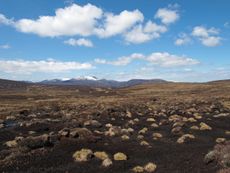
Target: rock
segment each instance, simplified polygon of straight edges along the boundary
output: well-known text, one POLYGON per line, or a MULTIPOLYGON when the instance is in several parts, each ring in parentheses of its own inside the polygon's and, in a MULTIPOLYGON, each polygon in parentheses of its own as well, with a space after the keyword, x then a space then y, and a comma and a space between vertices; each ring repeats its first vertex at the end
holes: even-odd
POLYGON ((58 134, 62 137, 68 137, 70 133, 70 129, 66 128, 63 129, 58 132, 58 134))
POLYGON ((134 130, 135 129, 131 128, 126 129, 128 130, 128 132, 132 134, 134 131, 134 130))
POLYGON ((6 117, 6 120, 16 120, 16 116, 10 115, 6 117))
POLYGON ((34 149, 45 147, 49 147, 54 145, 53 144, 50 140, 50 139, 49 135, 45 134, 44 135, 33 137, 29 137, 25 138, 21 141, 19 143, 20 146, 25 147, 26 147, 33 150, 34 149))
POLYGON ((135 123, 139 122, 139 120, 140 119, 136 118, 133 120, 135 123))
POLYGON ((176 127, 174 127, 171 131, 172 134, 175 135, 182 135, 183 134, 182 129, 182 127, 178 126, 176 127))
POLYGON ((210 126, 203 122, 201 122, 200 125, 200 130, 212 130, 212 128, 210 126))
POLYGON ((93 135, 91 131, 86 128, 73 128, 75 129, 71 129, 70 132, 70 137, 74 138, 83 139, 81 140, 85 139, 89 139, 93 137, 93 135))
POLYGON ((93 154, 92 150, 88 149, 82 149, 80 150, 75 152, 73 155, 74 160, 78 162, 85 162, 92 158, 93 154))
POLYGON ((114 126, 112 127, 110 127, 108 131, 105 132, 105 135, 108 136, 112 137, 120 134, 121 132, 121 131, 120 127, 114 126))
POLYGON ((215 115, 212 117, 216 118, 225 117, 229 116, 229 113, 222 113, 220 114, 215 115))
POLYGON ((138 134, 142 135, 146 133, 148 130, 148 128, 144 127, 146 128, 141 129, 138 133, 138 134))
POLYGON ((127 135, 122 135, 121 138, 123 141, 129 140, 131 138, 127 135))
POLYGON ((191 126, 190 129, 193 130, 199 130, 199 127, 194 125, 195 126, 191 126))
POLYGON ((16 140, 13 140, 5 142, 5 145, 10 148, 16 147, 18 144, 16 140))
POLYGON ((187 121, 193 123, 198 121, 196 119, 191 117, 190 119, 189 117, 187 121))
POLYGON ((95 153, 94 151, 94 156, 99 159, 102 160, 108 159, 109 157, 107 153, 103 151, 96 151, 95 153))
POLYGON ((183 127, 185 123, 186 122, 180 121, 176 122, 173 124, 173 127, 183 127))
POLYGON ((227 135, 230 135, 230 131, 226 130, 228 131, 225 131, 226 136, 227 135))
POLYGON ((135 166, 132 170, 133 172, 138 173, 143 173, 144 172, 144 168, 140 166, 135 166))
POLYGON ((178 137, 177 143, 181 144, 185 142, 186 142, 191 139, 195 139, 195 136, 191 134, 186 134, 184 135, 179 138, 178 137))
POLYGON ((216 141, 216 143, 223 143, 227 140, 224 138, 217 138, 216 141))
POLYGON ((112 124, 108 123, 105 125, 105 127, 110 128, 113 126, 112 124))
POLYGON ((154 123, 153 124, 152 122, 151 127, 156 128, 160 127, 159 126, 158 124, 154 123))
POLYGON ((139 140, 144 139, 144 136, 142 135, 138 135, 137 138, 139 140))
POLYGON ((157 121, 153 118, 149 118, 145 121, 150 122, 154 122, 157 121))
POLYGON ((198 120, 203 118, 202 117, 202 116, 197 113, 192 116, 196 117, 194 118, 198 120))
POLYGON ((96 120, 89 120, 85 122, 84 121, 84 126, 91 126, 97 128, 103 127, 102 126, 102 124, 96 120))
POLYGON ((132 118, 132 113, 131 112, 127 110, 126 113, 126 117, 131 118, 132 118))
POLYGON ((108 167, 112 165, 113 163, 111 159, 107 158, 108 159, 103 160, 102 165, 104 167, 108 167))
POLYGON ((142 146, 149 146, 150 144, 146 141, 141 141, 140 144, 142 146))
POLYGON ((163 137, 163 135, 159 133, 153 133, 153 135, 152 135, 154 140, 156 140, 163 137))
POLYGON ((171 115, 169 118, 170 123, 171 122, 175 122, 183 120, 182 119, 182 117, 178 115, 171 115))
POLYGON ((151 173, 155 171, 157 167, 158 166, 154 163, 148 162, 150 163, 148 163, 144 166, 144 170, 149 173, 151 173))
POLYGON ((217 152, 215 151, 210 151, 209 153, 205 155, 204 161, 206 164, 210 164, 209 163, 214 161, 216 158, 217 152))
POLYGON ((113 157, 115 161, 122 161, 127 160, 127 156, 123 153, 121 152, 119 152, 113 155, 115 156, 113 157))

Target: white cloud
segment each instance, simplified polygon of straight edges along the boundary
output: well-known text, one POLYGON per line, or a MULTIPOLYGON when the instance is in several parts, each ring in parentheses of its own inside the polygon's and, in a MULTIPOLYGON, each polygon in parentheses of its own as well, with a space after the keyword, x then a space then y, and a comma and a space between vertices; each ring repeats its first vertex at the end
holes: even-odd
POLYGON ((210 47, 214 47, 220 45, 221 41, 221 37, 211 36, 210 36, 206 38, 201 38, 201 41, 203 45, 210 47))
POLYGON ((93 47, 93 43, 88 39, 81 38, 79 39, 75 39, 71 38, 63 42, 65 43, 65 44, 73 46, 82 46, 89 47, 93 47))
POLYGON ((74 70, 79 70, 90 69, 94 67, 89 63, 81 63, 72 61, 68 62, 66 62, 51 60, 32 61, 20 60, 0 60, 0 71, 8 73, 23 73, 28 74, 35 72, 53 73, 60 72, 64 72, 74 70))
POLYGON ((199 64, 199 61, 194 59, 182 56, 173 55, 166 52, 156 52, 158 53, 153 53, 150 55, 146 57, 146 60, 155 65, 158 65, 162 67, 168 67, 181 66, 194 65, 199 64))
POLYGON ((180 34, 178 38, 175 40, 174 44, 178 46, 185 45, 191 43, 191 39, 187 34, 183 33, 181 34, 180 34))
POLYGON ((163 33, 167 31, 167 29, 166 27, 162 25, 158 25, 150 21, 148 21, 145 26, 139 25, 135 26, 132 30, 124 34, 125 41, 128 43, 132 43, 137 44, 143 43, 149 41, 153 39, 159 38, 161 33, 163 33))
POLYGON ((212 28, 214 27, 208 29, 202 26, 197 26, 193 28, 192 34, 193 36, 198 38, 204 46, 213 47, 220 45, 222 38, 218 36, 219 34, 219 30, 215 28, 212 28))
POLYGON ((8 25, 12 25, 14 23, 12 19, 9 19, 2 14, 0 14, 0 24, 8 25))
POLYGON ((167 24, 165 25, 173 23, 178 20, 180 16, 179 15, 177 11, 176 10, 172 10, 167 8, 162 8, 158 9, 158 10, 155 16, 155 18, 156 18, 160 19, 162 23, 167 24))
POLYGON ((225 28, 230 28, 230 23, 229 22, 225 22, 224 25, 225 28))
POLYGON ((2 44, 4 45, 0 45, 0 49, 8 49, 12 47, 8 44, 2 44))
POLYGON ((101 37, 108 37, 123 33, 124 32, 126 31, 134 25, 139 22, 141 22, 144 20, 144 16, 143 15, 139 10, 130 11, 124 10, 126 11, 122 11, 119 15, 115 15, 111 13, 109 13, 105 14, 105 20, 104 25, 100 28, 95 29, 96 34, 100 36, 101 37))
POLYGON ((162 33, 166 32, 168 29, 168 24, 172 23, 179 19, 179 15, 177 10, 173 10, 174 7, 162 8, 157 11, 155 18, 159 18, 163 24, 157 24, 152 21, 144 22, 144 16, 138 9, 131 11, 126 10, 122 11, 118 14, 113 13, 104 11, 100 8, 94 5, 90 4, 84 5, 72 4, 72 1, 68 0, 64 2, 70 2, 69 6, 64 8, 60 8, 56 10, 54 15, 46 16, 40 16, 36 19, 22 18, 24 19, 15 20, 7 19, 4 15, 0 14, 0 23, 13 26, 20 32, 26 33, 30 33, 45 37, 72 36, 82 36, 80 37, 96 36, 100 38, 106 38, 111 37, 117 35, 121 35, 125 39, 126 43, 131 43, 138 44, 146 42, 160 37, 162 33))
POLYGON ((102 17, 103 11, 99 8, 93 5, 89 4, 88 4, 84 6, 80 6, 76 4, 63 8, 57 9, 55 12, 55 16, 40 16, 39 19, 35 20, 27 19, 22 19, 18 21, 15 23, 15 27, 20 31, 26 33, 32 33, 37 34, 41 36, 45 36, 52 37, 65 35, 68 36, 78 35, 87 36, 93 34, 95 26, 97 23, 97 19, 99 19, 102 17))
POLYGON ((141 59, 145 57, 141 54, 134 53, 134 54, 129 55, 131 56, 127 56, 119 57, 117 60, 113 61, 108 61, 104 59, 95 59, 95 62, 99 64, 108 64, 116 66, 124 66, 130 63, 134 60, 137 59, 141 59))
POLYGON ((171 67, 186 66, 195 65, 200 63, 198 60, 190 58, 183 56, 179 56, 167 53, 168 52, 156 52, 146 56, 142 54, 138 54, 136 53, 129 56, 121 57, 116 60, 112 61, 108 61, 104 59, 95 59, 95 62, 99 64, 108 64, 118 66, 122 66, 130 64, 132 61, 137 60, 137 59, 146 61, 153 65, 156 65, 162 67, 171 67))

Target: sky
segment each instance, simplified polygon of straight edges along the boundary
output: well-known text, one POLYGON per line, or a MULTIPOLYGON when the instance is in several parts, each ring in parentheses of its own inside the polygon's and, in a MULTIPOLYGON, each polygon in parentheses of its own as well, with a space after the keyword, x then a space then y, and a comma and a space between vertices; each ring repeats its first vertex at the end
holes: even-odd
POLYGON ((95 76, 100 79, 102 78, 122 81, 132 79, 163 79, 171 81, 198 82, 226 79, 230 78, 230 0, 224 0, 150 0, 118 0, 114 1, 102 0, 22 0, 18 1, 12 0, 0 0, 0 78, 16 80, 35 81, 58 78, 76 78, 82 76, 95 76))

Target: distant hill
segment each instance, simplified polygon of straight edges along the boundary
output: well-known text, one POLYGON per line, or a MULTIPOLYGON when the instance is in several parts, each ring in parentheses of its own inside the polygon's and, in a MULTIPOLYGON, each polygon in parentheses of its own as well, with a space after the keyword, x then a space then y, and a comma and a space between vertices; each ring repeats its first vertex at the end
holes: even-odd
POLYGON ((95 77, 91 77, 93 78, 86 77, 88 78, 83 78, 69 79, 65 80, 61 79, 45 80, 38 83, 40 84, 51 85, 66 85, 83 86, 98 87, 117 88, 128 87, 132 86, 137 85, 148 83, 166 83, 167 81, 159 79, 149 79, 151 80, 143 79, 134 79, 127 81, 119 81, 102 79, 98 79, 95 77))
POLYGON ((3 90, 8 89, 24 89, 29 85, 31 84, 25 82, 19 81, 8 80, 4 79, 0 79, 0 88, 1 90, 5 89, 3 90))

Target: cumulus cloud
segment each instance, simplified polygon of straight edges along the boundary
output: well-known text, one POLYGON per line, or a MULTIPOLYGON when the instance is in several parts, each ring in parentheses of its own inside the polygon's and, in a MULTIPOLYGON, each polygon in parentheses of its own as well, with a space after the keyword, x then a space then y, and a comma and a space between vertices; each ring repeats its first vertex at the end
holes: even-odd
POLYGON ((0 45, 0 49, 8 49, 12 47, 8 44, 2 44, 4 45, 0 45))
POLYGON ((113 61, 108 61, 104 59, 95 59, 95 62, 99 64, 108 64, 116 66, 123 66, 127 65, 133 61, 133 60, 138 59, 143 59, 144 57, 144 55, 135 53, 133 54, 129 55, 131 56, 127 56, 119 57, 117 60, 113 61))
POLYGON ((122 11, 120 14, 116 15, 109 13, 105 14, 105 21, 102 27, 100 28, 95 29, 96 34, 100 36, 101 37, 108 37, 123 33, 124 32, 126 31, 134 25, 139 22, 141 22, 144 20, 144 16, 143 15, 139 10, 130 11, 124 10, 126 11, 122 11))
POLYGON ((75 39, 71 38, 63 42, 65 43, 65 44, 73 46, 82 46, 89 47, 93 47, 93 43, 88 39, 81 38, 79 39, 75 39))
POLYGON ((193 36, 198 38, 201 42, 204 45, 210 47, 214 47, 220 45, 222 38, 218 36, 219 34, 219 30, 215 28, 212 28, 214 27, 208 29, 208 28, 201 26, 197 26, 193 28, 192 34, 193 36))
POLYGON ((9 25, 10 25, 14 24, 13 19, 9 19, 6 17, 4 16, 6 15, 0 14, 0 24, 9 25))
POLYGON ((158 24, 151 22, 153 21, 148 21, 145 26, 141 25, 139 25, 135 26, 132 30, 124 34, 125 41, 128 43, 132 43, 137 44, 143 43, 149 41, 153 39, 159 38, 161 33, 163 33, 167 31, 167 27, 166 27, 162 25, 156 25, 158 24))
POLYGON ((158 53, 153 53, 150 55, 146 57, 146 60, 150 62, 151 64, 158 65, 162 67, 170 67, 181 66, 194 65, 199 64, 199 61, 194 59, 182 56, 181 56, 170 54, 166 52, 156 52, 158 53))
POLYGON ((160 8, 159 10, 158 8, 157 14, 156 12, 155 18, 157 18, 161 20, 161 22, 167 25, 173 23, 178 20, 180 16, 179 15, 177 10, 173 10, 168 8, 160 8))
POLYGON ((183 56, 181 56, 170 54, 167 52, 156 52, 149 55, 138 54, 136 53, 129 56, 121 57, 120 57, 116 60, 112 61, 108 61, 104 59, 95 59, 95 62, 99 64, 108 64, 118 66, 122 66, 130 64, 132 61, 137 60, 137 59, 146 61, 153 65, 156 65, 162 67, 171 67, 184 66, 195 65, 200 63, 198 60, 183 56))
POLYGON ((89 63, 81 63, 72 61, 68 62, 57 61, 53 60, 43 60, 37 61, 17 60, 0 60, 0 71, 7 73, 23 73, 28 74, 36 72, 53 73, 60 72, 64 72, 74 70, 80 70, 91 69, 93 66, 89 63))
MULTIPOLYGON (((35 34, 44 37, 72 36, 79 36, 83 37, 96 36, 100 38, 106 38, 118 35, 122 36, 125 39, 126 43, 131 43, 138 44, 146 42, 160 37, 162 33, 166 32, 168 30, 169 24, 173 23, 180 18, 177 10, 172 9, 172 7, 164 8, 159 9, 154 17, 161 20, 161 24, 157 24, 153 21, 149 21, 145 22, 144 16, 138 9, 130 11, 126 10, 119 12, 121 13, 116 14, 102 10, 102 9, 96 6, 91 4, 81 5, 70 3, 70 5, 64 8, 60 8, 56 10, 54 15, 41 16, 36 19, 25 18, 17 20, 11 20, 0 13, 0 23, 7 25, 10 25, 16 28, 19 32, 35 34)), ((70 40, 72 46, 73 41, 74 40, 70 40)))
POLYGON ((186 45, 187 44, 191 43, 191 38, 186 34, 185 33, 181 33, 177 39, 175 40, 174 44, 178 46, 186 45))
POLYGON ((15 23, 15 27, 20 31, 26 33, 32 33, 37 34, 41 36, 46 36, 51 37, 60 36, 64 35, 69 36, 77 35, 88 36, 92 34, 97 23, 97 19, 99 19, 102 17, 103 11, 99 8, 93 5, 89 4, 88 4, 84 6, 80 6, 76 4, 63 8, 60 8, 55 11, 55 15, 53 16, 41 16, 36 20, 26 19, 22 19, 18 21, 15 23))

